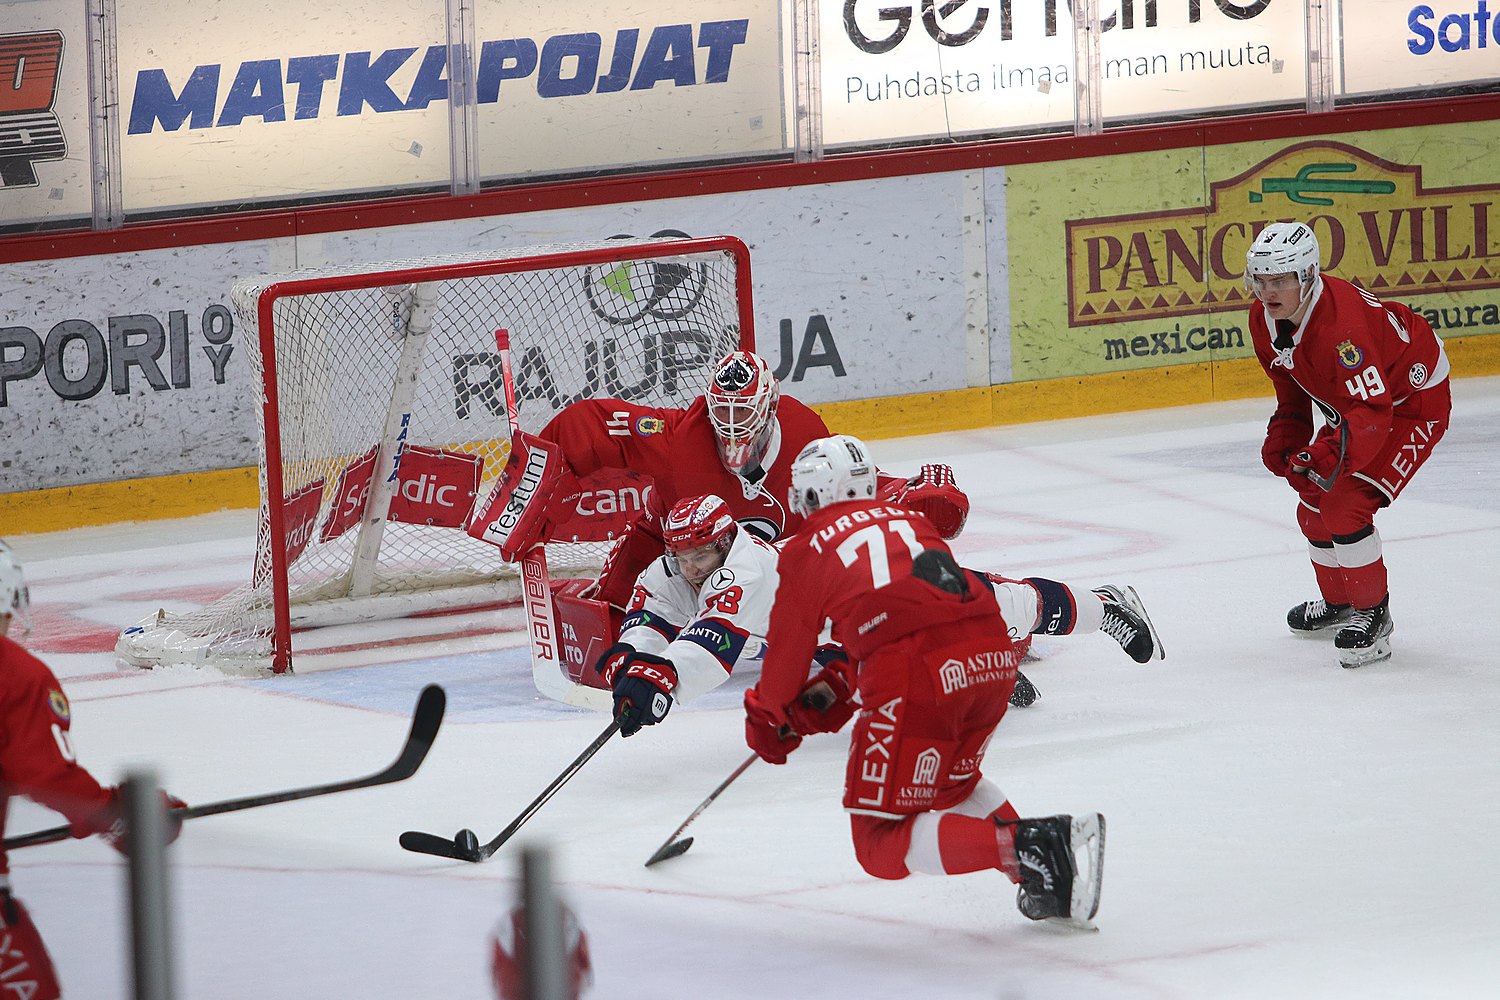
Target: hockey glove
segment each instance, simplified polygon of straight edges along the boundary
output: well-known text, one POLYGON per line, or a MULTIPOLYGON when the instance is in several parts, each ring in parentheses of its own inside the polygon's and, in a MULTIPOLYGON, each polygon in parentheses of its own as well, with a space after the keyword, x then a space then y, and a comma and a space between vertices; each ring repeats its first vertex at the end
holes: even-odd
POLYGON ((822 669, 809 680, 794 703, 785 708, 792 730, 801 735, 838 732, 848 721, 858 708, 855 701, 853 665, 843 648, 828 646, 816 651, 814 662, 822 665, 822 669))
MULTIPOLYGON (((88 816, 69 823, 73 837, 86 837, 97 833, 113 848, 121 854, 127 854, 126 828, 119 788, 108 788, 108 798, 104 805, 88 816)), ((166 845, 174 842, 180 834, 182 821, 173 811, 188 808, 186 803, 164 791, 160 791, 162 807, 166 812, 166 845)))
POLYGON ((1276 411, 1269 421, 1261 452, 1263 464, 1274 475, 1286 477, 1292 456, 1307 446, 1312 436, 1311 420, 1292 412, 1276 411))
POLYGON ((632 736, 644 726, 657 724, 665 718, 673 702, 672 694, 678 683, 678 674, 670 660, 650 654, 638 652, 627 643, 617 643, 602 655, 596 667, 613 691, 615 716, 623 721, 620 730, 623 737, 632 736))
POLYGON ((918 474, 899 486, 885 499, 923 514, 929 519, 944 539, 953 539, 962 531, 970 508, 969 498, 956 484, 951 467, 943 464, 925 464, 918 474))
POLYGON ((1338 440, 1325 434, 1309 446, 1300 450, 1289 460, 1289 474, 1304 475, 1316 485, 1325 491, 1331 488, 1333 480, 1337 475, 1340 462, 1338 440))
POLYGON ((568 518, 580 492, 578 479, 567 465, 556 443, 517 431, 511 452, 497 486, 474 511, 466 528, 469 535, 498 547, 503 559, 509 562, 519 561, 531 548, 551 540, 554 527, 568 518))
POLYGON ((756 688, 752 687, 746 690, 744 702, 746 713, 746 743, 763 760, 772 764, 785 764, 789 754, 801 745, 802 737, 777 721, 769 710, 761 702, 756 688))

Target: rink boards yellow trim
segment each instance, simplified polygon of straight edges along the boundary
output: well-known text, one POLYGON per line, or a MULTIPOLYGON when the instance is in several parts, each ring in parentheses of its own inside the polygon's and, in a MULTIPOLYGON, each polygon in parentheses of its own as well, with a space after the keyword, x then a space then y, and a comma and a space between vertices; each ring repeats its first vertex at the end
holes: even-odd
MULTIPOLYGON (((1169 407, 1270 395, 1269 386, 1253 358, 1003 385, 813 405, 831 428, 872 440, 973 429, 1000 425, 1169 407)), ((256 508, 260 502, 256 469, 240 468, 4 494, 0 494, 0 537, 123 522, 175 518, 227 509, 256 508)), ((1445 340, 1454 377, 1500 375, 1500 336, 1484 335, 1445 340)))

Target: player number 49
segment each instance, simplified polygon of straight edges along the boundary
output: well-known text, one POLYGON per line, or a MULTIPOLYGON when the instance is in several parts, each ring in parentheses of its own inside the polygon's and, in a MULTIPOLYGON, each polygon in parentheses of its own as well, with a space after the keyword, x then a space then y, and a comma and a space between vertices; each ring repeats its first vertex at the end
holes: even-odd
POLYGON ((1368 366, 1357 376, 1346 380, 1346 388, 1351 396, 1357 396, 1364 401, 1385 393, 1385 387, 1379 371, 1375 366, 1368 366))

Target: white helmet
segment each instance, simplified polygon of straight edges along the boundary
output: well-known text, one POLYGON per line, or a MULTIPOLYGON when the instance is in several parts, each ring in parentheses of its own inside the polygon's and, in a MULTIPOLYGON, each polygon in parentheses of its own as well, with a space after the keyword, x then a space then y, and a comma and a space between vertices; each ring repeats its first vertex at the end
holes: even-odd
POLYGON ((775 416, 779 399, 779 383, 767 362, 758 355, 747 351, 736 351, 722 358, 716 365, 705 394, 708 414, 715 433, 721 460, 728 471, 737 475, 748 468, 758 465, 768 450, 775 428, 775 416))
POLYGON ((862 499, 873 499, 876 493, 877 476, 875 467, 863 442, 849 435, 835 435, 809 443, 792 463, 789 507, 806 517, 814 511, 833 504, 862 499))
POLYGON ((21 620, 23 627, 28 626, 29 595, 20 563, 12 551, 4 542, 0 540, 0 617, 8 619, 13 615, 21 620))
POLYGON ((1247 253, 1246 284, 1251 287, 1255 277, 1293 273, 1298 276, 1302 296, 1304 302, 1316 286, 1320 269, 1320 251, 1316 236, 1310 227, 1301 222, 1278 222, 1270 225, 1253 241, 1247 253))

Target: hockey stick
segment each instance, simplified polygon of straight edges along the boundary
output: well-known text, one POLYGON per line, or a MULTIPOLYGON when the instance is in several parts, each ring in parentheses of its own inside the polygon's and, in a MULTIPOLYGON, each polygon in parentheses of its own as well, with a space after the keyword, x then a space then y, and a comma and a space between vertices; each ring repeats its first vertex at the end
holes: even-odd
POLYGON ((623 717, 615 717, 600 734, 532 803, 492 840, 482 846, 478 842, 477 835, 468 828, 462 829, 451 839, 419 831, 408 831, 401 834, 399 840, 400 846, 409 851, 476 863, 486 861, 507 841, 585 764, 620 730, 623 717))
MULTIPOLYGON (((754 752, 743 762, 706 797, 645 863, 648 868, 658 863, 684 854, 692 845, 694 837, 687 837, 678 842, 677 837, 759 758, 754 752)), ((835 699, 832 690, 825 684, 816 685, 802 696, 803 705, 820 712, 825 711, 833 705, 835 699)), ((781 729, 781 737, 786 738, 792 735, 791 727, 783 725, 781 729)))
MULTIPOLYGON (((419 768, 432 745, 444 715, 446 698, 443 688, 434 684, 425 687, 419 697, 405 745, 393 763, 381 771, 363 778, 226 800, 173 810, 171 815, 181 821, 392 783, 410 778, 419 768)), ((73 836, 70 826, 60 826, 4 840, 5 851, 69 839, 73 836)))
POLYGON ((1344 467, 1350 433, 1347 421, 1341 421, 1339 427, 1339 454, 1334 468, 1327 477, 1323 477, 1307 465, 1298 464, 1297 459, 1309 454, 1305 449, 1294 458, 1289 466, 1292 471, 1303 475, 1325 492, 1330 491, 1344 467))
POLYGON ((753 753, 744 761, 705 798, 644 864, 648 868, 660 862, 680 856, 690 848, 694 840, 692 836, 677 840, 686 828, 701 814, 739 777, 758 759, 758 755, 753 753))
MULTIPOLYGON (((521 557, 522 604, 528 626, 534 685, 545 695, 561 702, 597 710, 611 710, 614 702, 609 692, 572 683, 563 673, 555 610, 544 546, 537 545, 521 557)), ((500 360, 504 399, 513 447, 521 427, 515 391, 508 330, 501 328, 494 332, 500 360)))

